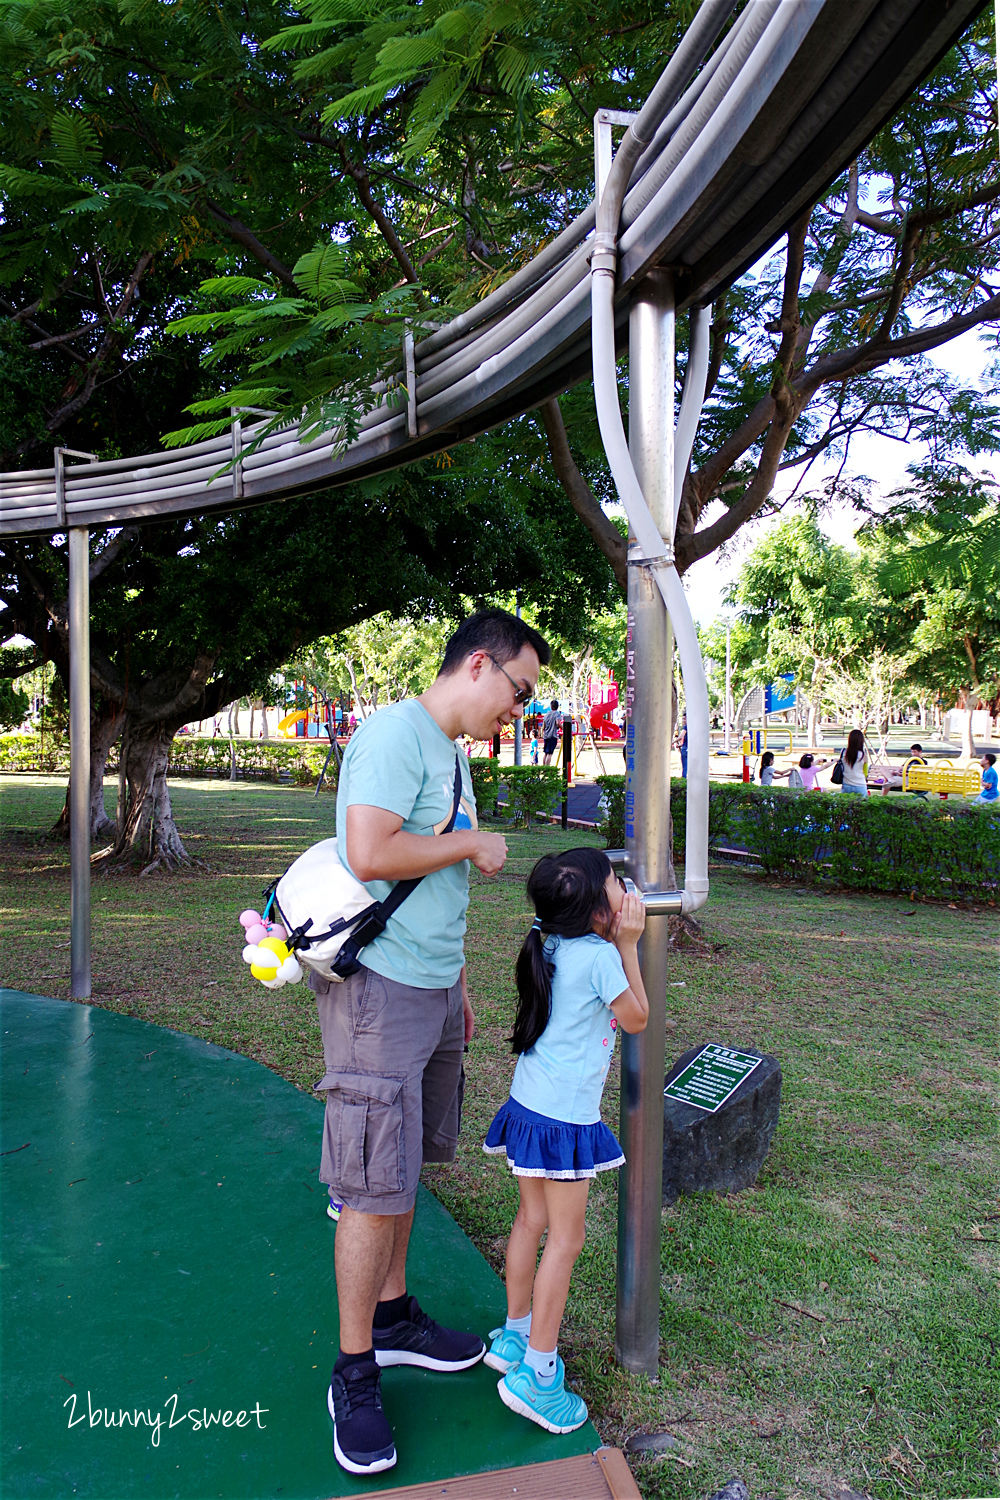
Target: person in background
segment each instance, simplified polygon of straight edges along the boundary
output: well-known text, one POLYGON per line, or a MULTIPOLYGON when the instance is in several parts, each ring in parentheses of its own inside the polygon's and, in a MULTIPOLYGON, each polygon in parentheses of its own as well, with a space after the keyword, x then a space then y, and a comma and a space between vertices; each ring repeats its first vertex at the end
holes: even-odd
POLYGON ((686 778, 688 773, 688 740, 687 717, 686 712, 682 717, 681 724, 676 736, 675 743, 680 753, 682 777, 686 778))
POLYGON ((770 751, 764 751, 760 760, 758 772, 758 779, 761 786, 771 785, 775 779, 780 779, 791 776, 790 770, 779 771, 774 768, 774 753, 770 751))
MULTIPOLYGON (((893 770, 889 776, 887 785, 889 790, 901 790, 903 786, 903 778, 904 766, 893 770)), ((922 752, 922 744, 914 743, 910 747, 906 762, 915 762, 922 765, 928 764, 922 752)), ((926 799, 929 793, 924 789, 911 789, 909 794, 926 799)))
POLYGON ((856 795, 868 796, 867 777, 870 761, 866 750, 863 731, 856 728, 850 731, 845 751, 843 756, 844 776, 841 791, 856 795))
POLYGON ((552 699, 549 708, 544 717, 542 727, 543 751, 543 765, 549 765, 557 748, 559 735, 562 723, 562 716, 559 710, 559 703, 557 699, 552 699))
POLYGON ((998 790, 998 774, 996 768, 996 755, 991 752, 986 752, 980 762, 982 770, 982 787, 979 796, 974 799, 975 803, 983 805, 996 806, 1000 803, 1000 790, 998 790))
POLYGON ((830 758, 816 761, 814 756, 807 752, 800 757, 799 766, 799 771, 804 791, 818 789, 818 773, 834 763, 830 758))

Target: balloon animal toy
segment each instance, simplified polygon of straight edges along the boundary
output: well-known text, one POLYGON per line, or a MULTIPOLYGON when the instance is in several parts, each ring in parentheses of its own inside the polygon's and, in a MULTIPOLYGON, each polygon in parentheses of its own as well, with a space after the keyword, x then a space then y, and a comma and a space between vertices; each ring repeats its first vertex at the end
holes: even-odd
POLYGON ((303 976, 303 971, 294 954, 286 946, 287 932, 282 924, 268 921, 257 912, 248 909, 241 913, 239 921, 244 931, 246 945, 242 954, 243 960, 250 965, 251 974, 269 988, 279 988, 286 984, 299 982, 303 976))

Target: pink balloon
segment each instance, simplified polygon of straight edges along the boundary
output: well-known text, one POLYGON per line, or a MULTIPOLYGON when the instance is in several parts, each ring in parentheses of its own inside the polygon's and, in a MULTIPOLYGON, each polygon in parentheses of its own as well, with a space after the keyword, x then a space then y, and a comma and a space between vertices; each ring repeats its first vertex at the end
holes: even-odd
POLYGON ((261 917, 259 913, 250 909, 246 909, 240 915, 238 920, 245 929, 261 922, 261 917))
POLYGON ((263 939, 269 935, 266 927, 258 920, 256 924, 246 929, 246 937, 248 944, 254 945, 260 943, 263 939))
POLYGON ((283 941, 287 939, 288 935, 286 928, 280 923, 272 923, 268 925, 268 935, 276 939, 283 941))

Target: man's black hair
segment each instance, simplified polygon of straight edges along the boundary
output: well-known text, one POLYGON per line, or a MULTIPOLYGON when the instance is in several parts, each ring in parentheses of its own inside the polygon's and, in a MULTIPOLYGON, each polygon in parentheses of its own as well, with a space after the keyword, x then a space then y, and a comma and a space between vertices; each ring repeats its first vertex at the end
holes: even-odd
POLYGON ((996 755, 991 752, 984 752, 983 758, 986 759, 991 766, 996 763, 996 755))
POLYGON ((499 608, 481 610, 464 620, 447 642, 444 655, 438 675, 447 675, 457 670, 461 662, 474 651, 482 650, 502 664, 511 660, 527 645, 534 650, 542 667, 550 661, 551 650, 541 634, 521 619, 499 608))

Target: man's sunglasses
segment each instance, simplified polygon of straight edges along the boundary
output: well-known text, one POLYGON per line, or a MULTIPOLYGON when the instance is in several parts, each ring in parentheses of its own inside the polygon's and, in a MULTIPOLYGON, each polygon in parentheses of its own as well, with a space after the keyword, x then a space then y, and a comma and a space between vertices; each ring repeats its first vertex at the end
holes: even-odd
POLYGON ((522 706, 526 704, 534 697, 534 689, 530 687, 524 687, 518 684, 498 661, 489 653, 484 653, 495 667, 503 674, 515 689, 514 704, 522 706))

